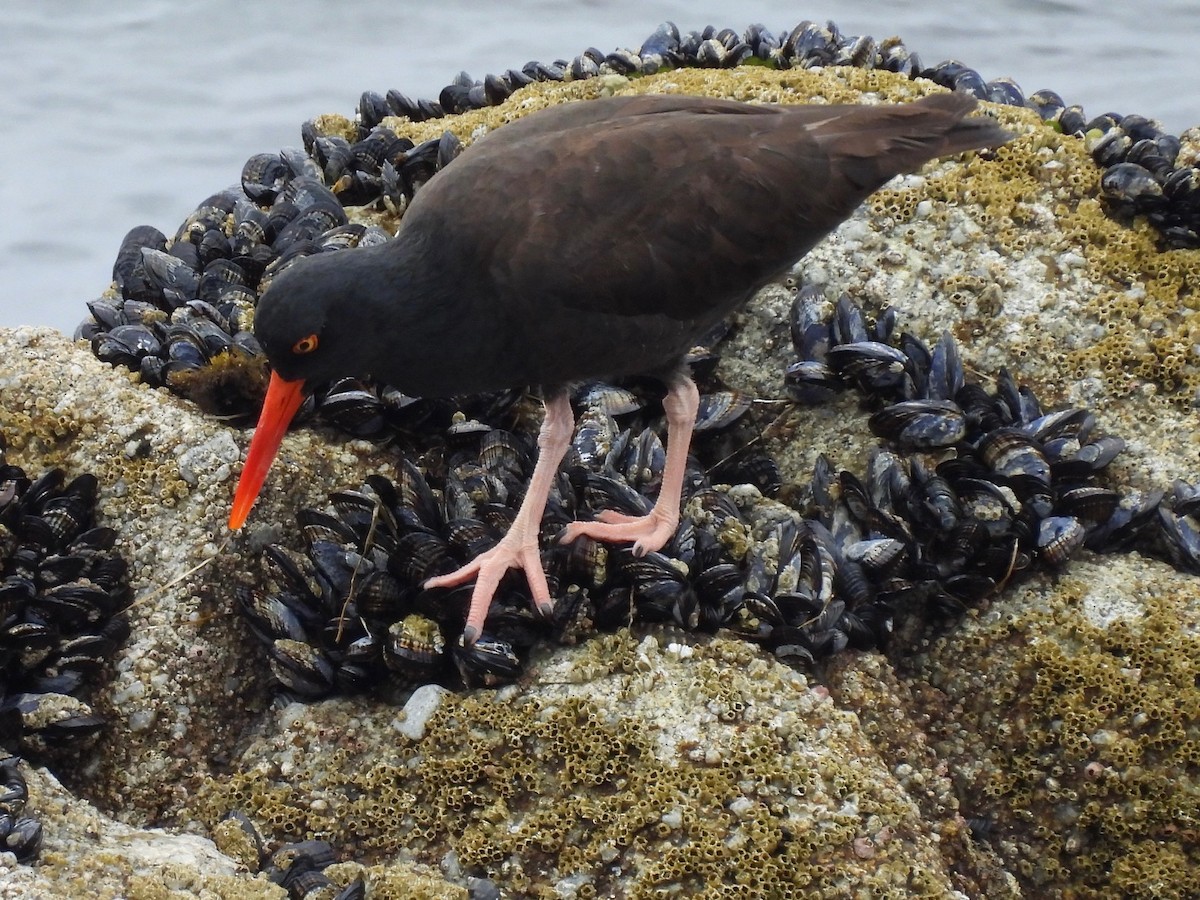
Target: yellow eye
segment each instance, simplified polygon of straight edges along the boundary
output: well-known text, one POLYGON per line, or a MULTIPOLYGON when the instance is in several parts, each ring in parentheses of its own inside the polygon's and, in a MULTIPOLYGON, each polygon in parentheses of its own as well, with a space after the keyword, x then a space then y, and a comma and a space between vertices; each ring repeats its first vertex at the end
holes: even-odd
POLYGON ((292 352, 298 355, 308 354, 317 349, 318 343, 318 336, 315 334, 311 334, 298 340, 292 347, 292 352))

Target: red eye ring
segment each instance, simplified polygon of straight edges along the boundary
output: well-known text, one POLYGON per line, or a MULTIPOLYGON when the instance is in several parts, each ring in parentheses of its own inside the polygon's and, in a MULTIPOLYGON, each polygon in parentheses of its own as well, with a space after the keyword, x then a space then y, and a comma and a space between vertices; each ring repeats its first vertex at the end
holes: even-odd
POLYGON ((292 352, 298 355, 308 354, 316 350, 319 342, 318 337, 315 333, 299 339, 292 347, 292 352))

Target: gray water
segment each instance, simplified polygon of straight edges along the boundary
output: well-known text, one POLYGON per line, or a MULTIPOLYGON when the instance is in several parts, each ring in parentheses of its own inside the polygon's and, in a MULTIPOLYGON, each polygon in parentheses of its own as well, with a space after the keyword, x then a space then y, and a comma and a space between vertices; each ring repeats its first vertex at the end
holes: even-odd
POLYGON ((897 35, 928 64, 955 57, 990 77, 1012 75, 1027 92, 1051 87, 1092 115, 1109 110, 1147 114, 1177 132, 1200 122, 1199 1, 1159 0, 1101 4, 1086 0, 1003 0, 935 2, 855 0, 718 2, 666 0, 513 0, 503 3, 296 0, 286 4, 136 0, 113 4, 0 0, 0 120, 3 124, 0 218, 0 327, 38 323, 70 332, 87 313, 84 303, 106 289, 118 243, 132 225, 151 224, 170 234, 203 198, 237 181, 243 161, 253 153, 298 145, 300 123, 321 112, 352 114, 361 91, 396 88, 414 97, 434 97, 460 69, 478 77, 538 59, 572 58, 588 46, 635 48, 663 20, 673 20, 685 31, 709 24, 741 30, 756 21, 778 31, 806 19, 833 19, 846 34, 897 35))

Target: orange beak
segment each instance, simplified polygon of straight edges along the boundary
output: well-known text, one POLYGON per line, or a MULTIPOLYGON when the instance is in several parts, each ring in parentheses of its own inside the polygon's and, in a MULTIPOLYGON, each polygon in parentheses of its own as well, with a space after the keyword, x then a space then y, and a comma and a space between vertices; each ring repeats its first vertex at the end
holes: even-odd
POLYGON ((287 381, 272 373, 260 418, 253 436, 236 492, 229 520, 229 528, 236 531, 243 525, 260 491, 290 422, 303 399, 303 379, 287 381))

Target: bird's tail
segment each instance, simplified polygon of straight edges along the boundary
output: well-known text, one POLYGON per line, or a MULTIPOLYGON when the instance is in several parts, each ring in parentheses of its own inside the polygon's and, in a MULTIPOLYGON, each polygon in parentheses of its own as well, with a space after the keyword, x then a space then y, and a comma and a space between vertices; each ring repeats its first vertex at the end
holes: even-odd
POLYGON ((978 107, 975 98, 959 93, 938 93, 913 102, 887 107, 887 115, 881 115, 879 107, 863 107, 874 111, 874 115, 830 120, 827 128, 817 127, 818 138, 832 157, 840 157, 843 174, 863 191, 873 191, 896 175, 915 171, 929 160, 970 150, 997 147, 1011 139, 1013 135, 992 119, 984 116, 968 116, 978 107))

